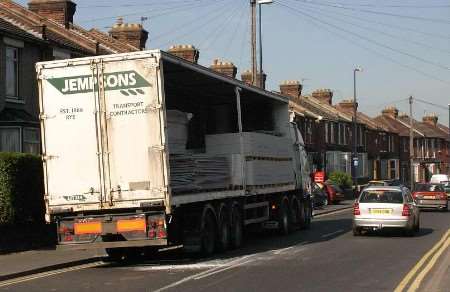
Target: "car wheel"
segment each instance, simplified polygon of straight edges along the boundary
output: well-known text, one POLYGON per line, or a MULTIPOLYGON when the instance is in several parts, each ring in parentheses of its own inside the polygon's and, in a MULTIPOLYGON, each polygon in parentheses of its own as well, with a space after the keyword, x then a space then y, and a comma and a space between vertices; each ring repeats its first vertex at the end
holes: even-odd
POLYGON ((421 231, 420 230, 420 219, 417 219, 417 221, 415 225, 414 231, 417 232, 421 231))
POLYGON ((403 232, 404 232, 404 235, 408 237, 413 237, 414 235, 415 230, 414 226, 413 228, 406 227, 403 232))
POLYGON ((355 236, 360 236, 361 234, 361 228, 359 227, 353 226, 353 230, 352 228, 353 234, 355 236))

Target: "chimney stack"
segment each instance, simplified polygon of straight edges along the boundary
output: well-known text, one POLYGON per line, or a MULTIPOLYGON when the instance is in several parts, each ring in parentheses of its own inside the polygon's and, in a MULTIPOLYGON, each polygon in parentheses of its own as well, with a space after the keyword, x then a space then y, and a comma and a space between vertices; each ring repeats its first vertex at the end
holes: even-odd
POLYGON ((292 80, 288 80, 282 82, 279 87, 280 87, 280 91, 282 95, 288 96, 294 99, 300 98, 302 91, 302 86, 299 81, 292 80))
MULTIPOLYGON (((250 85, 252 85, 252 71, 250 70, 245 70, 241 75, 241 80, 246 83, 250 85)), ((257 73, 256 80, 256 87, 259 87, 261 74, 259 73, 257 73)), ((267 75, 264 73, 262 74, 263 82, 263 89, 265 89, 266 85, 266 79, 267 75)))
POLYGON ((354 108, 354 101, 351 99, 347 99, 349 100, 343 100, 337 104, 336 108, 338 109, 347 110, 353 110, 354 108))
POLYGON ((76 4, 69 0, 31 0, 28 4, 29 10, 40 15, 45 18, 53 20, 66 27, 67 29, 73 22, 73 17, 76 11, 76 4))
POLYGON ((171 46, 168 51, 170 53, 176 56, 184 59, 189 61, 193 63, 197 63, 199 58, 199 50, 198 50, 192 45, 174 45, 176 46, 171 46))
POLYGON ((394 119, 396 119, 398 118, 398 114, 399 112, 397 108, 393 107, 389 107, 385 108, 382 112, 382 115, 390 117, 394 119))
POLYGON ((210 67, 211 69, 231 78, 235 78, 237 73, 237 68, 233 63, 224 61, 220 61, 219 59, 215 59, 210 67))
POLYGON ((319 89, 312 92, 312 97, 315 98, 321 102, 324 103, 331 105, 332 105, 332 101, 333 93, 330 89, 319 89))
POLYGON ((110 36, 122 42, 128 43, 137 49, 142 50, 144 49, 148 38, 148 33, 141 24, 131 23, 123 23, 123 19, 119 18, 109 32, 110 36))
POLYGON ((424 116, 422 120, 423 120, 423 122, 430 125, 434 127, 436 127, 438 122, 438 116, 435 114, 432 114, 424 116))

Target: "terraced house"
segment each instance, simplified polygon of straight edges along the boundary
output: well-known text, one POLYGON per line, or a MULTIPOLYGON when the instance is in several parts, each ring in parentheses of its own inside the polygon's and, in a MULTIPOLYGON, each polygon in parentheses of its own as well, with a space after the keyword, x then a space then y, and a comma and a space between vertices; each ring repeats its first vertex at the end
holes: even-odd
POLYGON ((40 145, 38 89, 34 64, 39 61, 54 60, 95 55, 130 52, 144 49, 148 34, 140 24, 126 24, 119 20, 107 34, 96 29, 86 30, 73 23, 74 15, 76 11, 76 4, 69 0, 30 0, 27 8, 11 1, 0 1, 0 151, 39 153, 40 145))
MULTIPOLYGON (((434 115, 427 115, 422 118, 422 121, 413 120, 413 134, 414 140, 413 145, 414 151, 413 156, 414 178, 414 182, 426 181, 430 178, 432 174, 443 173, 447 173, 450 171, 449 167, 450 157, 449 150, 450 144, 447 127, 438 123, 438 118, 434 115)), ((410 152, 409 147, 410 119, 408 115, 404 114, 399 114, 399 111, 394 107, 389 107, 382 111, 381 115, 375 118, 376 121, 399 135, 400 177, 404 182, 408 182, 410 177, 410 152)))

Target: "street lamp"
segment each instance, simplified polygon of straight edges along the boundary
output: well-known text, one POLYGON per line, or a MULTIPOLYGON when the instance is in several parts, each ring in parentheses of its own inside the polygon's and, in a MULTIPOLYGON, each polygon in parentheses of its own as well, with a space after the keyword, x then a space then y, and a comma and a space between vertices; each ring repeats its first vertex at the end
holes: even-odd
POLYGON ((357 188, 356 167, 358 166, 357 145, 357 108, 356 83, 356 72, 361 72, 363 68, 357 67, 353 69, 353 87, 354 91, 353 110, 354 111, 353 116, 353 124, 352 135, 353 139, 352 156, 352 176, 354 188, 356 192, 357 188))
POLYGON ((263 88, 264 81, 263 80, 263 70, 262 61, 263 57, 262 52, 262 24, 261 19, 262 9, 262 5, 268 4, 272 4, 273 2, 273 0, 258 0, 259 12, 259 62, 260 60, 259 64, 260 84, 260 88, 263 88))

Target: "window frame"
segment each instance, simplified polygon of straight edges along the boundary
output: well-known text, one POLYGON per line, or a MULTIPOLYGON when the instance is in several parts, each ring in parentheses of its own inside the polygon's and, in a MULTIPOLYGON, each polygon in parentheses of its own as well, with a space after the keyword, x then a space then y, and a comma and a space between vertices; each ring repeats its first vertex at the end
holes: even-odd
POLYGON ((25 147, 25 143, 31 144, 38 145, 38 153, 26 152, 27 153, 38 155, 41 153, 41 133, 39 128, 31 127, 23 127, 22 130, 22 139, 21 143, 22 147, 21 152, 24 152, 25 147), (26 130, 31 130, 36 131, 37 136, 37 140, 33 141, 25 139, 25 131, 28 131, 26 130))
POLYGON ((5 45, 5 73, 4 71, 5 77, 5 90, 6 100, 9 102, 13 102, 22 103, 24 102, 22 98, 20 98, 20 60, 21 48, 19 47, 14 46, 10 45, 5 45), (10 60, 8 56, 8 50, 13 50, 14 52, 15 57, 13 59, 14 64, 15 68, 14 76, 15 80, 15 92, 14 94, 10 94, 7 90, 7 89, 6 85, 9 74, 7 69, 7 65, 10 60))
MULTIPOLYGON (((20 126, 0 126, 0 132, 3 129, 18 129, 19 131, 19 153, 23 153, 23 128, 20 126)), ((3 153, 3 151, 0 147, 0 151, 2 151, 3 153)), ((1 144, 0 146, 1 148, 1 144)))

